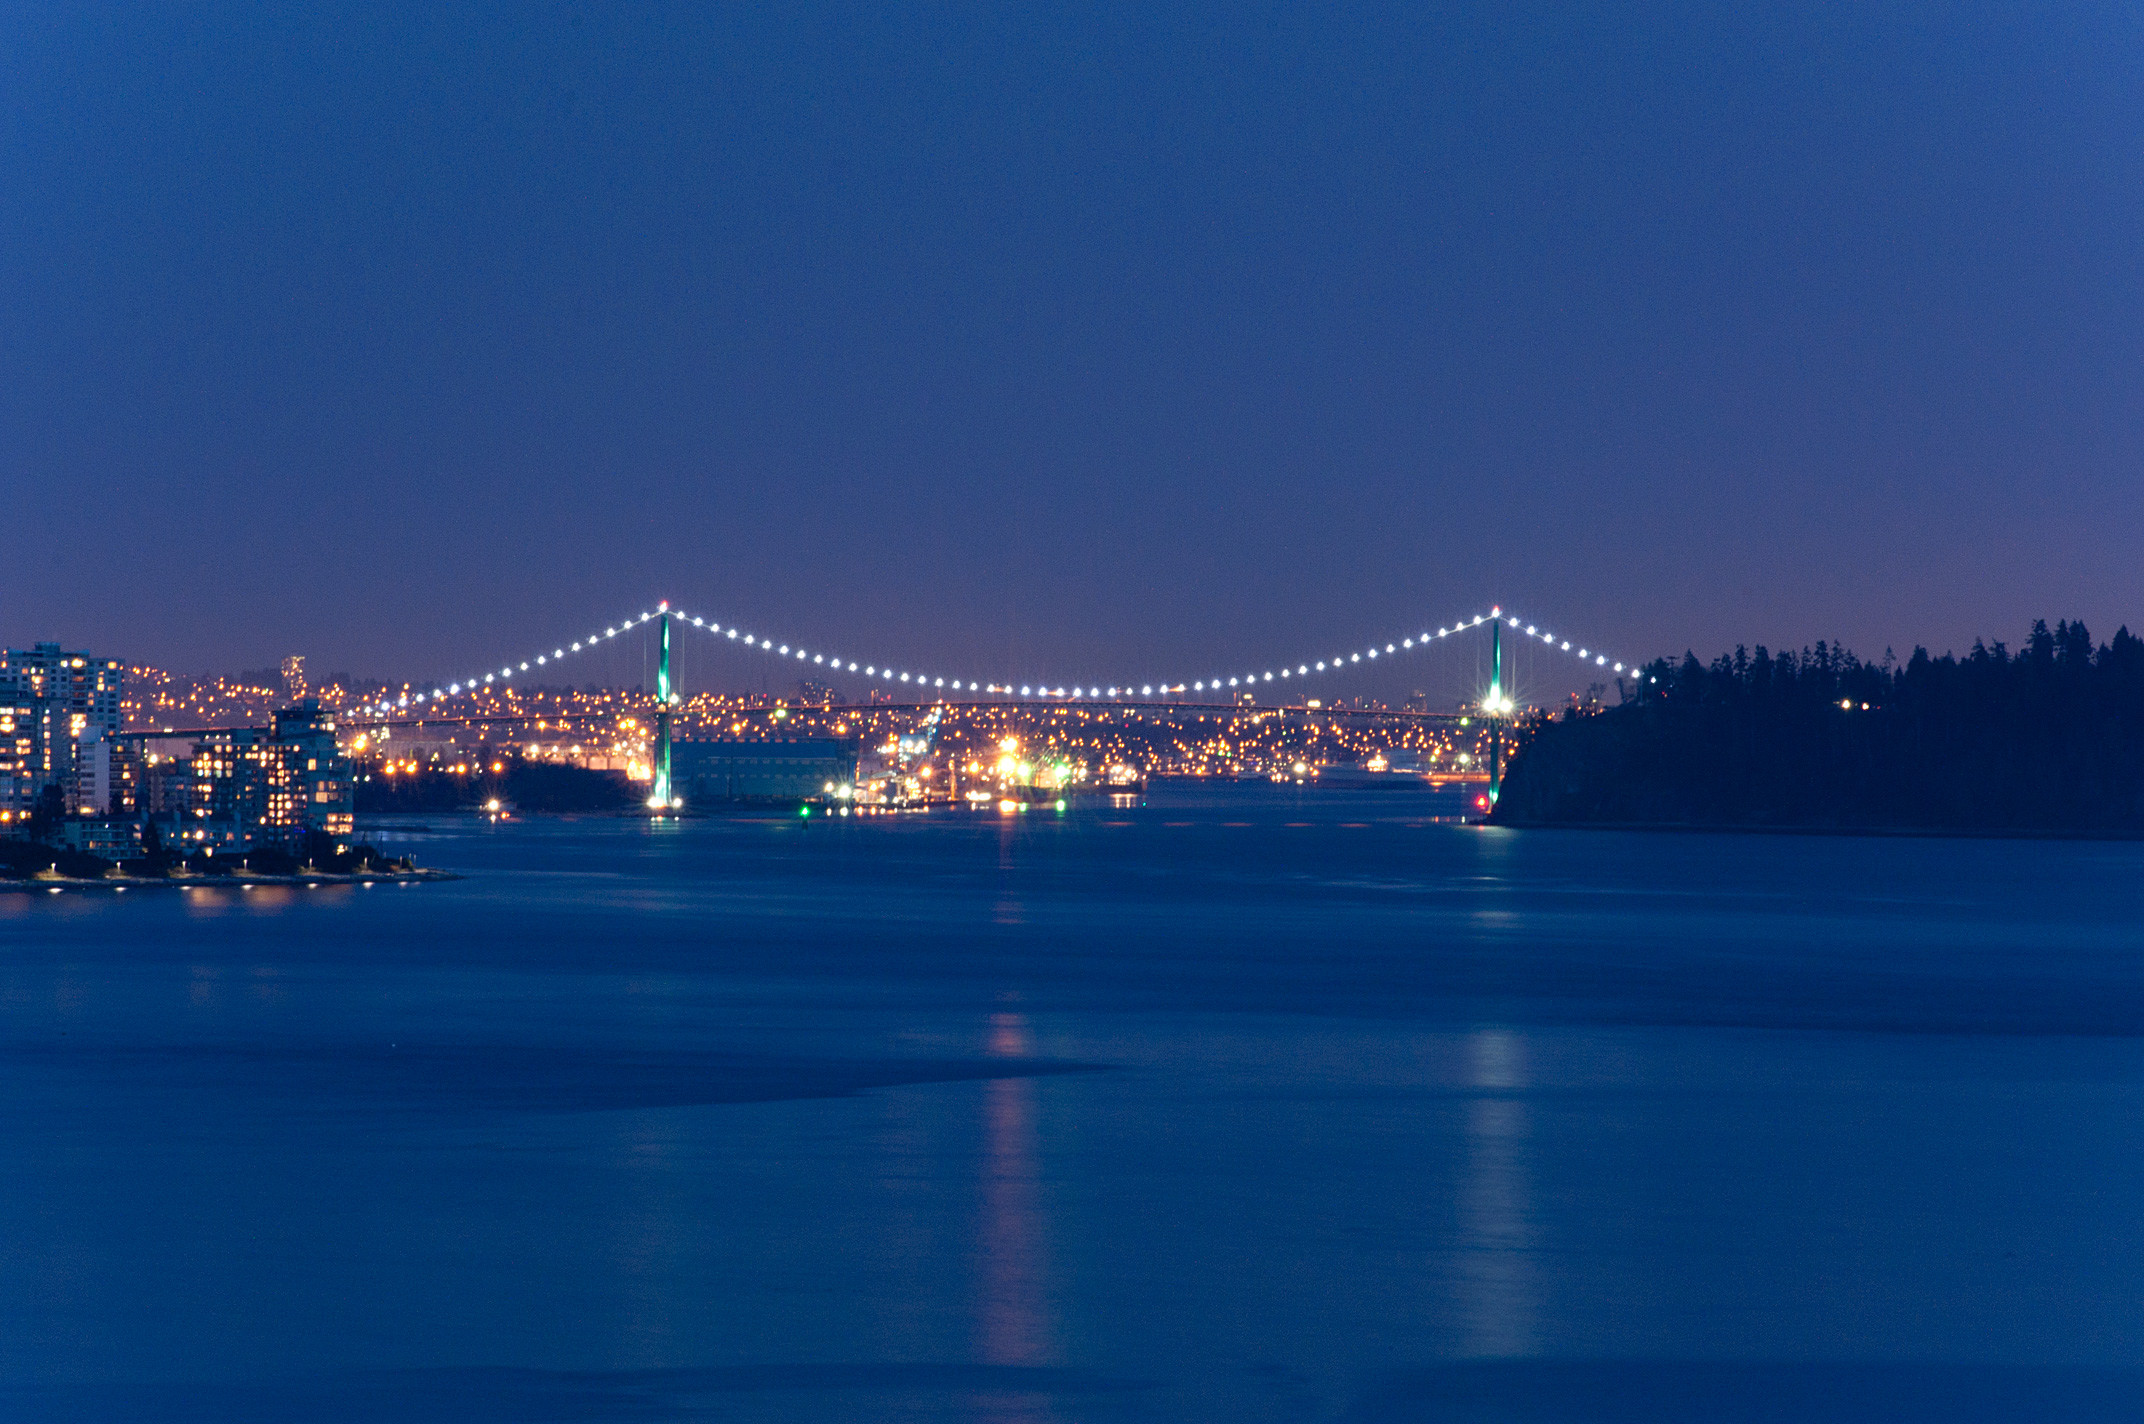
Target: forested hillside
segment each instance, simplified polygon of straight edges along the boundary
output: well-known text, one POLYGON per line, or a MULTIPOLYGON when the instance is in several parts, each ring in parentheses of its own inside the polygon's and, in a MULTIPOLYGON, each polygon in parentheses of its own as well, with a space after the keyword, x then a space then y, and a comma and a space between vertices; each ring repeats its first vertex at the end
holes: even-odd
POLYGON ((1706 665, 1692 655, 1648 667, 1633 700, 1598 715, 1554 720, 1537 727, 1513 761, 1492 819, 1503 824, 1616 823, 2144 833, 2144 643, 2124 629, 2097 646, 2082 622, 2039 623, 2019 651, 1978 643, 1963 658, 1917 650, 1906 662, 1873 664, 1822 643, 1798 655, 1739 649, 1706 665))

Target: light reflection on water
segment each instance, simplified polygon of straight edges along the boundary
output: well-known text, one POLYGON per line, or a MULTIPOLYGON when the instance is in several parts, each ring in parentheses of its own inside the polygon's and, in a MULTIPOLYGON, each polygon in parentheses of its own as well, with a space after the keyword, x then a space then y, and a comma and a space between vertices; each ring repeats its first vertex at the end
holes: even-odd
MULTIPOLYGON (((1046 1226, 1043 1207, 1036 1080, 1024 1077, 989 1080, 982 1087, 983 1123, 982 1176, 978 1220, 977 1357, 988 1365, 1038 1368, 1059 1363, 1050 1313, 1046 1226)), ((981 1417, 1010 1424, 1040 1424, 1054 1417, 1044 1396, 1007 1391, 985 1394, 981 1417)), ((1025 1016, 1001 1012, 990 1015, 988 1053, 999 1058, 1025 1058, 1031 1053, 1032 1036, 1025 1016)))
POLYGON ((1519 1035, 1503 1030, 1480 1030, 1467 1039, 1470 1086, 1499 1095, 1477 1096, 1465 1104, 1465 1151, 1459 1195, 1460 1245, 1457 1265, 1462 1295, 1463 1342, 1460 1353, 1472 1356, 1523 1356, 1535 1349, 1534 1265, 1530 1253, 1535 1247, 1527 1174, 1528 1106, 1516 1093, 1525 1087, 1525 1042, 1519 1035))

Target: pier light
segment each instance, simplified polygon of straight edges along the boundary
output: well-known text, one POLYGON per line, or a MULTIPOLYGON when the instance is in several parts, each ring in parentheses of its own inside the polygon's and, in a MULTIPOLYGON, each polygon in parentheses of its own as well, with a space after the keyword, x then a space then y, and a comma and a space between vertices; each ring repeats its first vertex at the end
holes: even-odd
POLYGON ((1368 651, 1369 658, 1373 660, 1377 658, 1378 654, 1378 650, 1374 647, 1368 651))
POLYGON ((1142 686, 1141 695, 1152 695, 1152 688, 1149 684, 1145 686, 1142 686))
POLYGON ((1402 646, 1406 648, 1412 648, 1414 644, 1414 640, 1410 637, 1403 640, 1402 646))
POLYGON ((1291 670, 1283 668, 1280 673, 1281 679, 1286 679, 1291 676, 1291 670))
POLYGON ((733 627, 727 630, 727 637, 734 640, 739 636, 738 630, 733 627))
POLYGON ((1322 671, 1326 669, 1326 663, 1320 660, 1316 665, 1317 671, 1322 671))
POLYGON ((1356 654, 1352 656, 1351 661, 1357 662, 1361 661, 1361 654, 1356 654))
POLYGON ((787 655, 790 651, 789 645, 782 645, 779 650, 780 654, 787 655))

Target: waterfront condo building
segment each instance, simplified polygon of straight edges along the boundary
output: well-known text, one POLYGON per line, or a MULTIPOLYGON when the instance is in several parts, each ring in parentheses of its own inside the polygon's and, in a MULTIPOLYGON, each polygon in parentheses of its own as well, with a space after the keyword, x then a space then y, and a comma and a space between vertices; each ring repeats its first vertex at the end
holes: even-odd
POLYGON ((337 751, 333 715, 311 700, 275 713, 274 729, 245 728, 211 731, 195 744, 184 814, 188 841, 241 845, 296 842, 315 829, 342 838, 353 831, 354 781, 347 758, 337 751))
POLYGON ((26 819, 48 787, 59 786, 67 813, 85 815, 126 808, 128 780, 118 738, 123 729, 122 694, 124 667, 121 661, 64 651, 58 643, 41 643, 28 650, 0 650, 0 816, 11 822, 26 819))
POLYGON ((349 762, 337 749, 335 720, 314 698, 275 713, 274 742, 281 751, 285 778, 271 800, 271 819, 293 840, 314 829, 339 837, 348 837, 354 829, 354 775, 349 762))

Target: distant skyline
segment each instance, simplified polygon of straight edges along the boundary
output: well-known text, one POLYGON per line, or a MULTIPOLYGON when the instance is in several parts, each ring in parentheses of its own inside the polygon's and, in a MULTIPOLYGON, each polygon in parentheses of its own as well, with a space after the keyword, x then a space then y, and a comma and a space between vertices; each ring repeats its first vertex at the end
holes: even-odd
POLYGON ((54 639, 192 674, 266 667, 297 651, 317 670, 426 680, 553 644, 664 598, 789 639, 983 675, 1030 668, 1101 681, 1308 655, 1504 604, 1627 658, 1839 639, 1866 657, 2021 638, 2033 617, 2144 628, 2135 550, 2144 509, 2144 20, 2134 6, 1631 7, 1085 6, 1072 13, 516 5, 454 11, 374 5, 14 7, 0 33, 0 451, 10 555, 0 566, 0 641, 54 639))

